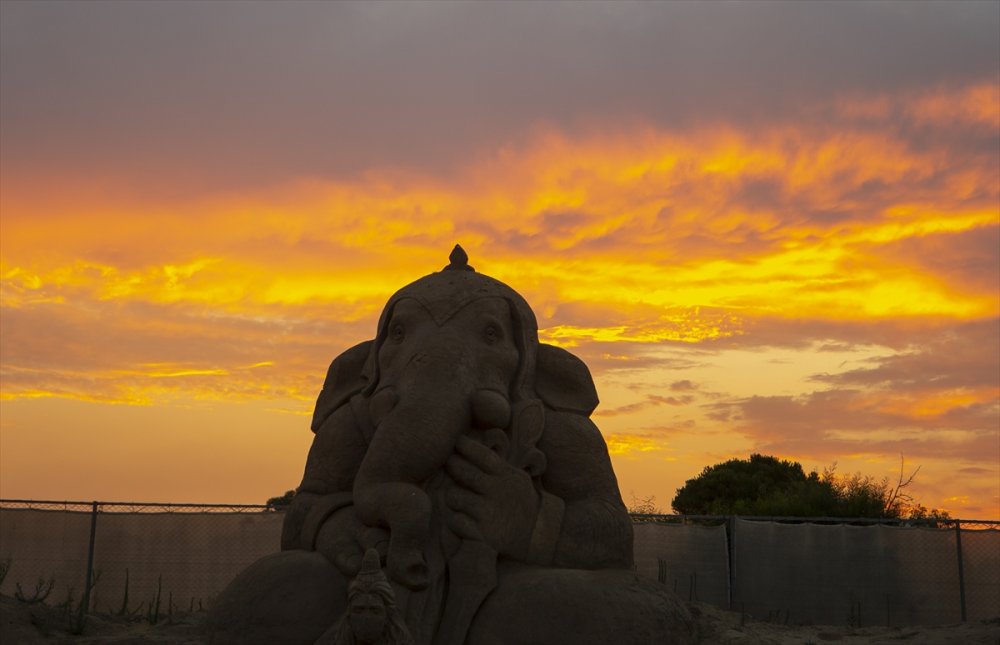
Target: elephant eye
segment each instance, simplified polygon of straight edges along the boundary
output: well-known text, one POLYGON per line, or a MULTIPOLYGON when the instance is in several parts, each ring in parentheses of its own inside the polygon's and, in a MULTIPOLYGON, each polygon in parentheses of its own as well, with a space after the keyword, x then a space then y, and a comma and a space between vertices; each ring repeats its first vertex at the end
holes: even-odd
POLYGON ((404 339, 406 334, 404 325, 400 323, 396 322, 390 326, 389 335, 390 340, 396 342, 400 342, 404 339))
POLYGON ((502 330, 495 324, 492 323, 487 325, 484 331, 484 340, 489 344, 494 344, 502 339, 502 330))

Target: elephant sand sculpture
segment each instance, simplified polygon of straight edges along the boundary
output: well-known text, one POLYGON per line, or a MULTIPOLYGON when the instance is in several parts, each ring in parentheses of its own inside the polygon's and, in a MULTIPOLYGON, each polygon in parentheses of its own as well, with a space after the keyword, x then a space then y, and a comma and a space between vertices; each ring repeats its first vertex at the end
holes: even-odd
POLYGON ((362 571, 363 554, 374 549, 383 559, 399 610, 415 643, 422 645, 497 644, 686 643, 692 638, 692 621, 683 604, 661 586, 633 573, 631 522, 622 500, 603 437, 589 418, 599 401, 586 365, 566 350, 538 342, 535 314, 516 290, 469 267, 466 253, 457 245, 447 266, 400 289, 386 304, 374 339, 348 349, 331 363, 315 409, 311 430, 315 433, 302 481, 284 520, 281 552, 261 559, 242 572, 217 599, 207 623, 211 643, 279 643, 312 645, 348 612, 348 590, 362 571))

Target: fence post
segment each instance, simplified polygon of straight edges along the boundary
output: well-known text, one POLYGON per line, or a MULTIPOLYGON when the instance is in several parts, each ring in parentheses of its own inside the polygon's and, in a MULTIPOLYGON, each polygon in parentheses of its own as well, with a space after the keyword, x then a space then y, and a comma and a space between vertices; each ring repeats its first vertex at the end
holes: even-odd
POLYGON ((98 502, 93 500, 92 505, 90 535, 89 540, 88 555, 82 602, 82 614, 89 613, 90 594, 92 585, 93 566, 98 508, 98 502))
POLYGON ((735 562, 735 550, 734 541, 736 524, 734 515, 730 515, 727 519, 728 539, 728 546, 727 553, 728 557, 729 581, 729 605, 730 611, 734 609, 735 570, 734 566, 735 562))
POLYGON ((966 598, 964 580, 964 574, 963 553, 961 535, 961 524, 959 520, 955 520, 957 559, 958 577, 960 597, 961 617, 961 622, 967 622, 966 598))

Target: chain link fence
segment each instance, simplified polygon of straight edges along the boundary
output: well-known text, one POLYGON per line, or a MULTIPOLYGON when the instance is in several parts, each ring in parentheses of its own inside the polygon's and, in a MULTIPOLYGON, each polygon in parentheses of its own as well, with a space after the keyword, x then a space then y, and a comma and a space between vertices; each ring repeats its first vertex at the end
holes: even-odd
POLYGON ((684 597, 741 612, 756 619, 789 624, 820 624, 862 626, 938 625, 1000 617, 1000 521, 960 520, 909 520, 829 518, 755 518, 719 516, 634 515, 636 571, 669 586, 684 597))
MULTIPOLYGON (((756 619, 793 624, 832 624, 901 626, 943 624, 1000 616, 1000 521, 957 520, 916 522, 834 518, 753 518, 635 514, 635 567, 639 574, 657 580, 682 597, 738 611, 756 619)), ((49 604, 82 601, 89 611, 127 615, 203 609, 242 569, 263 556, 278 551, 283 513, 265 505, 218 505, 0 500, 0 593, 32 600, 44 595, 49 604)))
POLYGON ((31 599, 39 594, 48 593, 50 603, 84 600, 91 611, 126 615, 194 610, 206 607, 235 575, 260 557, 279 549, 283 513, 263 505, 218 505, 0 500, 0 563, 9 567, 0 586, 0 593, 31 599))

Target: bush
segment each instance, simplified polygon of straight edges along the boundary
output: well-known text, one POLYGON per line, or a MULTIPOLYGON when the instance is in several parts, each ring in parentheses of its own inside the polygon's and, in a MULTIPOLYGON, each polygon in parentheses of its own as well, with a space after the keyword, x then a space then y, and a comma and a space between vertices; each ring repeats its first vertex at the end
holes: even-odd
POLYGON ((921 519, 925 517, 947 519, 947 514, 919 506, 905 490, 913 481, 919 469, 905 477, 905 461, 901 459, 899 480, 895 485, 887 478, 879 480, 860 473, 842 477, 835 474, 836 464, 820 475, 814 471, 806 474, 799 463, 753 453, 749 459, 735 459, 704 468, 698 477, 688 480, 672 501, 674 511, 681 514, 804 517, 914 518, 921 519))

